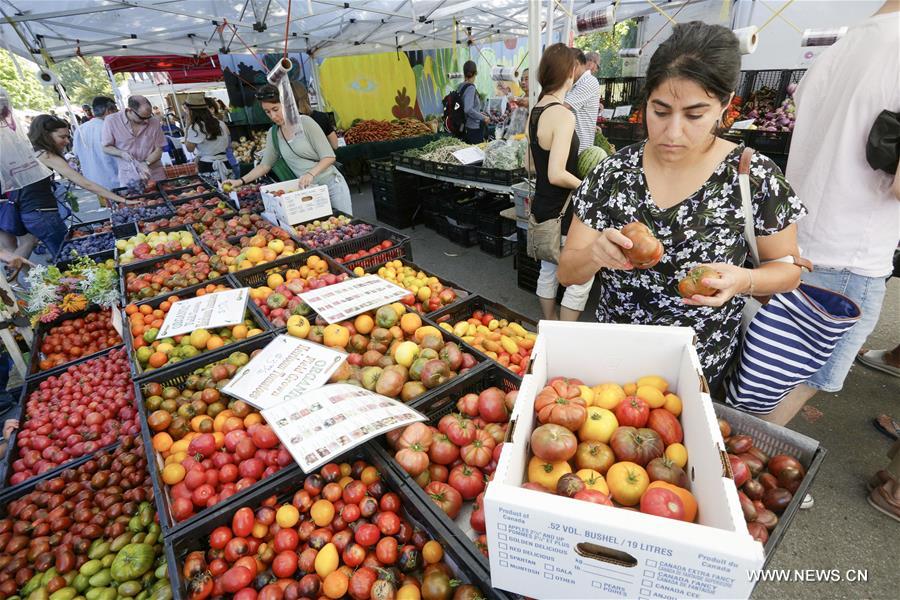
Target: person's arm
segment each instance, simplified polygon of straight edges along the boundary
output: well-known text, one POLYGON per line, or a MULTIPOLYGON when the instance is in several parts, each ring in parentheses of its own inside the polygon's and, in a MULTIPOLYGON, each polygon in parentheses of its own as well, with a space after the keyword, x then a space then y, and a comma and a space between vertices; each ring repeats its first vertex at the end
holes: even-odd
POLYGON ((557 275, 560 284, 566 286, 584 283, 592 279, 601 268, 629 270, 633 268, 621 250, 631 248, 632 242, 617 229, 609 228, 599 231, 584 224, 579 217, 575 215, 568 231, 566 242, 561 254, 557 275))
POLYGON ((136 201, 130 201, 112 192, 104 187, 89 180, 73 169, 68 164, 62 157, 44 152, 37 158, 41 163, 77 185, 102 197, 117 202, 128 204, 136 204, 136 201))
POLYGON ((332 149, 336 150, 339 145, 338 141, 338 137, 335 131, 332 131, 326 136, 328 141, 332 148, 332 149))
POLYGON ((27 266, 31 267, 35 264, 26 258, 15 254, 6 250, 0 249, 0 262, 6 263, 11 269, 19 269, 23 266, 27 266))
POLYGON ((548 179, 551 184, 568 189, 576 189, 582 181, 567 171, 566 165, 575 128, 575 116, 569 111, 551 108, 549 124, 552 128, 552 138, 548 163, 548 179))
POLYGON ((147 157, 145 161, 148 166, 153 164, 157 162, 161 159, 163 151, 163 146, 156 146, 150 153, 147 157))

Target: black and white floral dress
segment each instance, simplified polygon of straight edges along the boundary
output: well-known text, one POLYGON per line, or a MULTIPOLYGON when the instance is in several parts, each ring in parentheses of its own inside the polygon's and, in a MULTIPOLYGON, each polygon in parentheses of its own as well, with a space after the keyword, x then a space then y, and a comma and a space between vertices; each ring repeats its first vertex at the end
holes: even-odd
MULTIPOLYGON (((643 171, 644 142, 624 148, 599 164, 574 194, 574 213, 588 226, 597 230, 622 227, 635 220, 645 223, 663 244, 664 256, 654 268, 643 270, 602 270, 599 274, 602 287, 596 319, 601 322, 693 327, 697 335, 697 352, 712 389, 717 388, 738 345, 743 297, 735 297, 720 308, 685 306, 677 290, 678 283, 693 266, 717 262, 744 265, 749 249, 743 234, 744 221, 738 177, 738 166, 743 145, 733 149, 699 190, 678 204, 666 209, 659 208, 652 199, 643 171)), ((772 235, 797 221, 806 211, 777 166, 767 157, 754 152, 751 164, 750 180, 757 236, 772 235)))

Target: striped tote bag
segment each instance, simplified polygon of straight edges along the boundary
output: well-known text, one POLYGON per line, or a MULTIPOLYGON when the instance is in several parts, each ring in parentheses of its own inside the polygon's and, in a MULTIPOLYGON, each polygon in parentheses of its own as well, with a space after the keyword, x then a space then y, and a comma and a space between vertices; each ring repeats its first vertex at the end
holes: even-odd
POLYGON ((771 412, 790 391, 807 380, 827 362, 839 340, 860 319, 861 311, 853 301, 840 294, 807 284, 801 284, 799 288, 791 292, 774 295, 765 305, 761 306, 749 324, 743 338, 740 358, 726 383, 726 402, 732 406, 746 411, 765 414, 771 412))
MULTIPOLYGON (((790 292, 775 294, 762 306, 753 298, 748 298, 744 313, 744 330, 739 359, 725 381, 725 401, 733 407, 750 412, 765 414, 770 413, 789 392, 812 376, 827 362, 840 339, 861 318, 861 312, 856 303, 841 294, 822 288, 802 283, 798 288, 790 292)), ((739 178, 745 224, 745 234, 750 252, 750 260, 757 267, 760 263, 754 228, 749 179, 749 169, 752 149, 745 149, 741 158, 739 178)), ((811 263, 799 257, 786 257, 780 262, 788 262, 811 269, 811 263)))

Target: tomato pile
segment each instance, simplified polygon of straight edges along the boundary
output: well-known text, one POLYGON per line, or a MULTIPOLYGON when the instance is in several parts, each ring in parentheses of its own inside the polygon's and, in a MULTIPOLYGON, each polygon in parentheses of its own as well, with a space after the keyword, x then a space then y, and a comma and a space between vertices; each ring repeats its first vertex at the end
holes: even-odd
POLYGON ((719 427, 725 441, 742 510, 750 534, 758 541, 764 544, 768 541, 768 536, 778 523, 779 517, 791 502, 806 474, 804 466, 794 457, 783 454, 771 456, 755 446, 753 438, 747 435, 733 434, 730 424, 725 419, 719 419, 719 427))
POLYGON ((484 491, 496 468, 508 426, 509 417, 518 395, 517 390, 507 393, 496 387, 489 387, 478 393, 470 393, 458 399, 456 406, 457 412, 446 415, 439 420, 436 428, 419 422, 388 433, 386 438, 397 462, 425 491, 436 504, 452 519, 459 517, 464 501, 475 501, 468 523, 479 536, 476 543, 487 557, 483 503, 484 491))
POLYGON ((332 381, 347 382, 392 398, 398 398, 408 402, 466 372, 477 364, 476 358, 454 342, 446 342, 440 328, 425 324, 417 313, 407 311, 403 304, 396 303, 378 308, 374 313, 365 313, 350 321, 327 325, 310 326, 304 316, 292 315, 287 322, 287 334, 348 352, 349 356, 332 377, 332 381))
POLYGON ((231 215, 234 211, 232 206, 223 200, 219 200, 208 198, 199 198, 175 207, 175 214, 171 217, 148 222, 141 225, 142 231, 149 232, 194 223, 210 224, 218 218, 231 215))
POLYGON ((26 400, 24 421, 15 440, 19 458, 12 463, 12 475, 9 482, 14 485, 78 457, 93 452, 117 440, 138 435, 140 430, 128 358, 124 349, 112 350, 109 354, 70 367, 63 373, 51 376, 41 382, 26 400))
POLYGON ((131 438, 126 438, 113 452, 100 454, 77 467, 63 471, 58 476, 38 483, 34 490, 10 502, 7 507, 7 516, 0 521, 0 596, 11 597, 18 591, 21 598, 73 598, 78 595, 97 598, 116 598, 116 591, 132 598, 146 589, 147 597, 163 597, 154 593, 171 595, 164 562, 159 524, 154 523, 155 511, 150 501, 150 484, 143 447, 131 438))
POLYGON ((125 287, 127 299, 131 301, 148 299, 222 276, 228 270, 220 262, 219 257, 209 257, 199 248, 194 246, 189 253, 183 254, 179 257, 169 259, 162 263, 155 265, 155 269, 139 274, 130 271, 125 274, 125 287))
POLYGON ((336 262, 343 264, 344 263, 349 262, 382 252, 393 247, 394 243, 392 240, 385 240, 367 249, 369 250, 363 249, 353 253, 349 253, 341 257, 335 257, 336 262))
MULTIPOLYGON (((433 312, 458 300, 457 292, 452 288, 444 285, 438 278, 404 264, 399 259, 386 263, 375 272, 380 277, 410 291, 410 295, 403 298, 401 302, 420 313, 425 314, 433 312)), ((365 270, 360 266, 354 267, 354 273, 359 276, 365 276, 365 270)))
POLYGON ((201 223, 195 224, 194 229, 199 235, 201 240, 214 251, 221 246, 228 247, 227 238, 249 235, 260 229, 268 229, 274 226, 259 215, 251 213, 243 208, 239 214, 228 219, 218 218, 207 224, 201 223))
POLYGON ((163 386, 159 383, 147 383, 143 387, 149 427, 153 433, 152 445, 163 459, 162 480, 169 487, 173 518, 179 522, 206 508, 211 507, 292 463, 293 459, 258 412, 246 403, 221 394, 219 388, 225 385, 239 368, 249 362, 250 356, 241 352, 234 352, 227 359, 198 369, 188 377, 181 386, 163 386))
MULTIPOLYGON (((170 198, 172 200, 177 200, 210 193, 214 191, 201 184, 191 188, 182 190, 170 198)), ((173 189, 177 189, 177 184, 172 186, 167 186, 163 187, 168 191, 173 189)))
POLYGON ((689 522, 696 521, 697 502, 689 490, 689 480, 684 469, 687 462, 687 451, 683 444, 683 431, 678 417, 683 409, 680 398, 669 391, 667 382, 659 376, 648 376, 623 386, 610 382, 590 388, 577 379, 553 378, 535 397, 534 408, 539 425, 531 434, 532 457, 527 465, 527 482, 523 487, 611 506, 638 507, 641 512, 689 522))
POLYGON ((205 540, 208 549, 191 552, 185 558, 182 570, 190 600, 198 600, 232 594, 239 599, 321 598, 365 600, 372 598, 421 598, 425 600, 468 600, 480 597, 478 589, 471 585, 460 585, 459 578, 444 560, 444 549, 439 541, 433 540, 403 516, 403 499, 390 490, 375 467, 359 460, 351 464, 331 463, 305 478, 292 496, 282 499, 271 496, 255 509, 245 506, 238 509, 205 540))
POLYGON ((333 274, 329 270, 329 263, 318 255, 312 254, 300 268, 274 269, 268 274, 265 285, 252 288, 250 292, 250 298, 260 309, 268 320, 276 327, 285 327, 291 316, 298 315, 306 317, 312 314, 312 309, 300 298, 299 294, 345 281, 351 277, 346 273, 333 274))
MULTIPOLYGON (((188 334, 178 335, 168 338, 160 338, 158 334, 172 305, 181 299, 177 296, 170 296, 155 309, 148 304, 137 305, 129 304, 125 308, 134 350, 134 358, 142 370, 157 369, 198 355, 204 352, 218 349, 225 345, 263 333, 246 311, 244 322, 235 325, 218 328, 211 331, 206 329, 197 329, 188 334)), ((197 291, 196 297, 208 294, 233 289, 223 284, 208 284, 197 291)))
POLYGON ((438 321, 441 327, 455 335, 490 358, 516 374, 521 375, 530 357, 537 335, 527 330, 519 323, 497 318, 489 311, 475 310, 468 319, 454 324, 450 322, 451 316, 447 315, 438 321))
POLYGON ((40 371, 45 371, 121 343, 121 338, 112 326, 111 315, 107 310, 98 310, 79 318, 68 320, 50 328, 41 339, 40 348, 41 358, 38 364, 40 371))

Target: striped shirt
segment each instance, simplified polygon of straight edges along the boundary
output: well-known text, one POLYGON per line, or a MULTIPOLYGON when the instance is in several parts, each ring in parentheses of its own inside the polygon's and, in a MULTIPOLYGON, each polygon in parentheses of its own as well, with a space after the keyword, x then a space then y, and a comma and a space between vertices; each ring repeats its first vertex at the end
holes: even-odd
POLYGON ((579 153, 593 145, 596 129, 596 123, 600 106, 600 100, 599 95, 600 91, 598 79, 587 69, 566 95, 566 103, 573 108, 576 118, 576 130, 579 141, 579 153))

